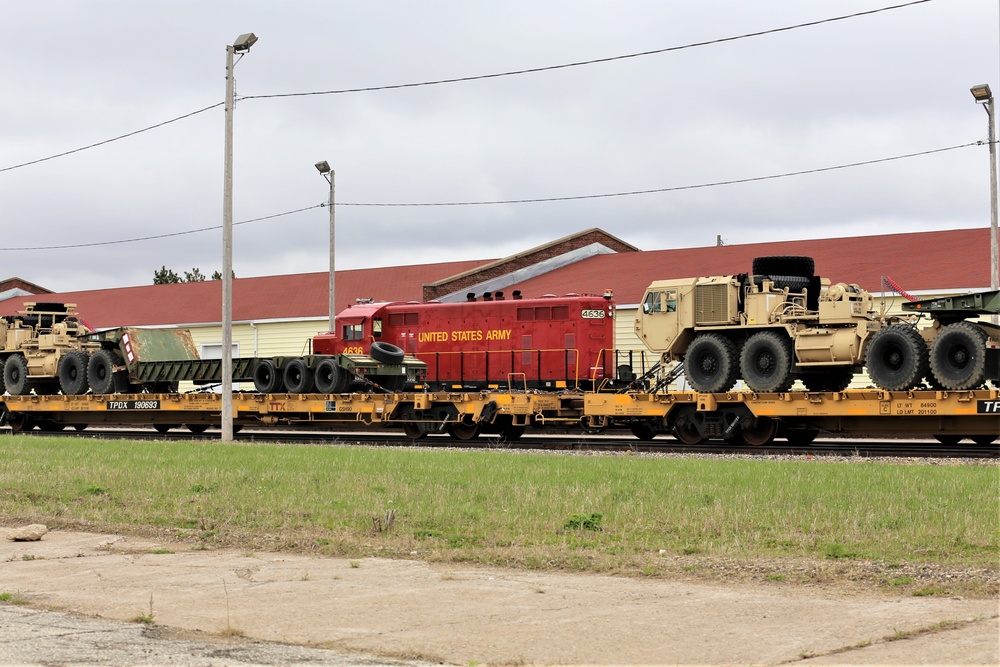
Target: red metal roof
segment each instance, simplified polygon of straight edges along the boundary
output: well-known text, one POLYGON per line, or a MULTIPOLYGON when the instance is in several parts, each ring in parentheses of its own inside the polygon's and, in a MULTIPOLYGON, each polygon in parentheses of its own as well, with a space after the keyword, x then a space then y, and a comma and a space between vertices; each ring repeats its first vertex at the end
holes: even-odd
MULTIPOLYGON (((527 299, 545 294, 600 293, 611 288, 619 304, 637 303, 652 280, 750 272, 753 257, 769 255, 811 255, 815 260, 817 274, 838 282, 857 283, 870 291, 881 292, 881 275, 888 275, 905 291, 989 289, 989 228, 975 229, 636 252, 598 255, 503 289, 507 294, 519 288, 527 299)), ((77 304, 81 317, 95 329, 119 326, 218 323, 221 319, 221 281, 144 286, 19 297, 0 302, 0 315, 13 315, 25 301, 57 301, 77 304)), ((233 321, 327 317, 328 273, 311 273, 238 279, 233 282, 233 321)), ((337 312, 361 298, 389 301, 419 301, 422 297, 422 286, 486 264, 494 260, 482 260, 343 271, 336 272, 337 312)))
MULTIPOLYGON (((120 326, 216 323, 221 321, 221 280, 203 282, 153 285, 16 297, 0 302, 0 315, 11 315, 22 309, 24 302, 54 302, 75 303, 81 319, 93 328, 103 329, 120 326)), ((320 317, 328 316, 328 272, 309 273, 237 279, 233 281, 233 322, 320 317)), ((342 310, 359 298, 399 301, 421 300, 422 285, 485 264, 492 260, 469 261, 342 271, 336 272, 337 311, 342 310)))
POLYGON ((906 291, 957 289, 972 290, 989 289, 989 228, 960 230, 695 248, 598 255, 504 289, 508 294, 517 288, 528 298, 544 294, 601 293, 606 289, 614 289, 615 301, 621 304, 638 303, 649 283, 655 280, 751 272, 752 258, 769 255, 805 255, 815 258, 816 274, 838 282, 856 283, 872 292, 882 292, 881 275, 887 275, 906 291))

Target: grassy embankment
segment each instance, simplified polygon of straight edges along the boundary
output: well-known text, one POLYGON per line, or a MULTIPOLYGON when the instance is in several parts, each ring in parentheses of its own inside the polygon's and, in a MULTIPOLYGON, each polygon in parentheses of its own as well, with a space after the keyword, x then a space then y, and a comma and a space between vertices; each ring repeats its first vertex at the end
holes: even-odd
POLYGON ((296 549, 354 558, 369 555, 490 563, 523 567, 653 575, 704 568, 709 562, 770 563, 771 580, 785 580, 780 563, 877 561, 887 572, 881 584, 920 586, 912 577, 891 573, 919 566, 997 569, 1000 550, 1000 467, 973 464, 956 466, 615 456, 573 456, 495 451, 483 452, 176 442, 132 442, 0 436, 0 520, 8 524, 31 520, 59 527, 117 531, 192 539, 205 547, 228 545, 248 549, 296 549))

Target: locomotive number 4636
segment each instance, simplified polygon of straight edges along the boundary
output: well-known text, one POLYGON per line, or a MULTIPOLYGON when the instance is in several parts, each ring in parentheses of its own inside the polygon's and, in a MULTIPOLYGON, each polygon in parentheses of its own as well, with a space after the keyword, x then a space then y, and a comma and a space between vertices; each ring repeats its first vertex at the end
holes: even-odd
POLYGON ((582 318, 587 319, 603 319, 607 316, 603 309, 586 309, 582 311, 582 318))

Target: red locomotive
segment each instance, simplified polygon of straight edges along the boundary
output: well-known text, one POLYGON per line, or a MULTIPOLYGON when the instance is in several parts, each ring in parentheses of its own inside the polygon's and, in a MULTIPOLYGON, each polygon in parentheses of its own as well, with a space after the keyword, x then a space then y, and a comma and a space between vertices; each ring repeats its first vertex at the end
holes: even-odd
POLYGON ((465 302, 445 303, 390 302, 360 303, 341 312, 336 319, 336 331, 313 337, 313 354, 370 354, 374 356, 403 352, 427 363, 426 384, 432 389, 532 388, 547 389, 596 388, 604 379, 615 379, 615 313, 611 294, 551 296, 524 300, 518 290, 507 300, 502 292, 485 293, 480 300, 470 293, 465 302))

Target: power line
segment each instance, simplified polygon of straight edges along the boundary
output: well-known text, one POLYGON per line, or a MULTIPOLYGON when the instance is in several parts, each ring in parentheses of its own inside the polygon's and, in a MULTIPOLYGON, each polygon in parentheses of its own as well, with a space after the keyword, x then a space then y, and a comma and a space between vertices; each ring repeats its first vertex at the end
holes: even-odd
MULTIPOLYGON (((123 244, 181 236, 221 229, 222 225, 216 225, 207 227, 149 236, 99 242, 53 246, 26 247, 12 248, 0 248, 0 251, 10 250, 15 251, 30 251, 72 249, 123 244)), ((243 225, 290 215, 313 209, 324 207, 328 204, 320 204, 289 211, 233 223, 234 225, 243 225)))
POLYGON ((896 156, 827 167, 756 177, 682 186, 599 194, 544 198, 434 203, 347 203, 337 202, 335 206, 403 207, 453 206, 465 206, 534 203, 593 199, 629 196, 690 190, 754 182, 819 173, 881 163, 939 153, 979 145, 985 142, 978 141, 965 144, 896 156))
MULTIPOLYGON (((574 196, 484 201, 421 203, 352 203, 336 202, 335 206, 398 207, 435 207, 521 204, 596 199, 682 191, 764 181, 795 176, 807 175, 876 164, 941 153, 969 147, 983 145, 982 140, 964 144, 895 156, 826 167, 755 177, 682 186, 574 196)), ((53 246, 21 247, 0 247, 0 251, 33 251, 71 249, 131 243, 186 235, 221 229, 221 224, 195 229, 128 239, 53 246)), ((284 212, 233 223, 241 225, 283 217, 314 209, 328 207, 328 202, 284 212)))
POLYGON ((654 55, 741 40, 865 16, 925 3, 932 0, 915 0, 907 3, 840 16, 728 37, 647 51, 562 64, 487 74, 411 83, 320 91, 246 96, 239 99, 262 99, 327 95, 400 89, 481 80, 556 70, 654 55))
POLYGON ((109 139, 57 154, 4 168, 0 168, 0 172, 3 172, 39 163, 65 156, 110 143, 161 127, 193 116, 218 107, 224 105, 224 101, 186 114, 148 127, 131 132, 109 139))
MULTIPOLYGON (((504 77, 534 73, 602 63, 659 54, 756 37, 865 16, 925 3, 932 0, 915 0, 906 3, 772 29, 667 48, 555 65, 489 74, 411 83, 347 89, 279 94, 257 95, 241 97, 238 100, 261 99, 339 94, 410 88, 504 77)), ((6 167, 0 169, 0 173, 40 163, 104 145, 167 125, 224 105, 223 101, 208 107, 144 128, 105 140, 50 156, 6 167)))

